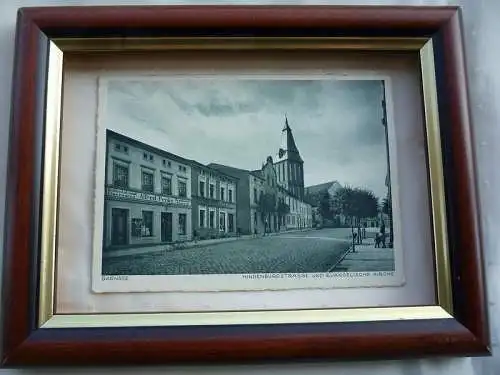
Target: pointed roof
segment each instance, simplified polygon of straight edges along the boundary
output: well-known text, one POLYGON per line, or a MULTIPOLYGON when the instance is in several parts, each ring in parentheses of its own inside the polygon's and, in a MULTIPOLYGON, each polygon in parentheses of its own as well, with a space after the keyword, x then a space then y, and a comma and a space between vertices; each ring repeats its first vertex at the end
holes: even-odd
POLYGON ((303 162, 293 136, 291 128, 290 128, 287 116, 285 114, 285 124, 282 130, 281 146, 278 154, 277 161, 288 160, 303 162))

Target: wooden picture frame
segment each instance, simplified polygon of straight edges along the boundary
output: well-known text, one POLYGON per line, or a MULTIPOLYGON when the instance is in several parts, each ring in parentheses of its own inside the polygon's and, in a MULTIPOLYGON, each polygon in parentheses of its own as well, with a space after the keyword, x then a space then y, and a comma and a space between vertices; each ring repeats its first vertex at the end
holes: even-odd
POLYGON ((473 150, 462 37, 460 8, 453 7, 246 6, 172 6, 104 7, 45 7, 19 9, 13 87, 3 272, 3 333, 2 364, 7 367, 51 365, 140 365, 178 363, 313 359, 385 359, 434 355, 476 356, 490 354, 473 150), (421 63, 426 121, 438 125, 427 131, 435 132, 428 146, 430 155, 429 171, 432 190, 434 234, 436 263, 437 293, 435 306, 419 306, 403 309, 395 308, 344 310, 344 318, 332 319, 321 313, 308 321, 291 314, 285 319, 266 318, 266 311, 261 317, 225 324, 223 313, 211 324, 177 325, 149 323, 136 314, 120 316, 121 322, 131 319, 124 327, 103 318, 97 323, 87 316, 58 316, 53 311, 54 266, 57 220, 56 216, 58 156, 61 115, 61 72, 65 54, 140 52, 163 49, 215 50, 315 50, 330 49, 370 51, 412 51, 421 63))

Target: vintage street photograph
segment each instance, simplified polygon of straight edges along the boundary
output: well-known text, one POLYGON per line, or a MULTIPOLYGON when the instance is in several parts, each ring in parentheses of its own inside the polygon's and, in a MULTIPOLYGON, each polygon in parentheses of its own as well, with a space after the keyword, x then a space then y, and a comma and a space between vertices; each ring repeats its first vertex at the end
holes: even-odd
POLYGON ((103 122, 105 138, 104 185, 103 191, 101 269, 102 277, 145 275, 227 275, 284 274, 391 273, 396 269, 394 239, 386 100, 386 82, 379 78, 339 79, 335 77, 303 79, 294 78, 182 77, 139 78, 106 80, 106 101, 103 122))

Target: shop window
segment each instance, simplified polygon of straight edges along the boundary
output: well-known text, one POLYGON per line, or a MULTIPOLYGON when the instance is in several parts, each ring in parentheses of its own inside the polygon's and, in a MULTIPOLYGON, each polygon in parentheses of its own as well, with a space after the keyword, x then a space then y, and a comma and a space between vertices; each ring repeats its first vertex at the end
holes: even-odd
POLYGON ((141 233, 143 237, 146 237, 153 236, 153 212, 151 211, 143 211, 142 214, 142 233, 141 233))

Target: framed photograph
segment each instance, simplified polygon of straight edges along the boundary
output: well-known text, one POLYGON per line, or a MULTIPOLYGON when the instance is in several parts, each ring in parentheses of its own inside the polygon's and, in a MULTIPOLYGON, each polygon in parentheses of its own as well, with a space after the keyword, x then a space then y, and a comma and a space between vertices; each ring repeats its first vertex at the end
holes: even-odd
POLYGON ((459 7, 222 6, 25 7, 18 12, 3 275, 3 366, 142 364, 315 359, 383 359, 437 355, 490 355, 474 164, 459 7))

